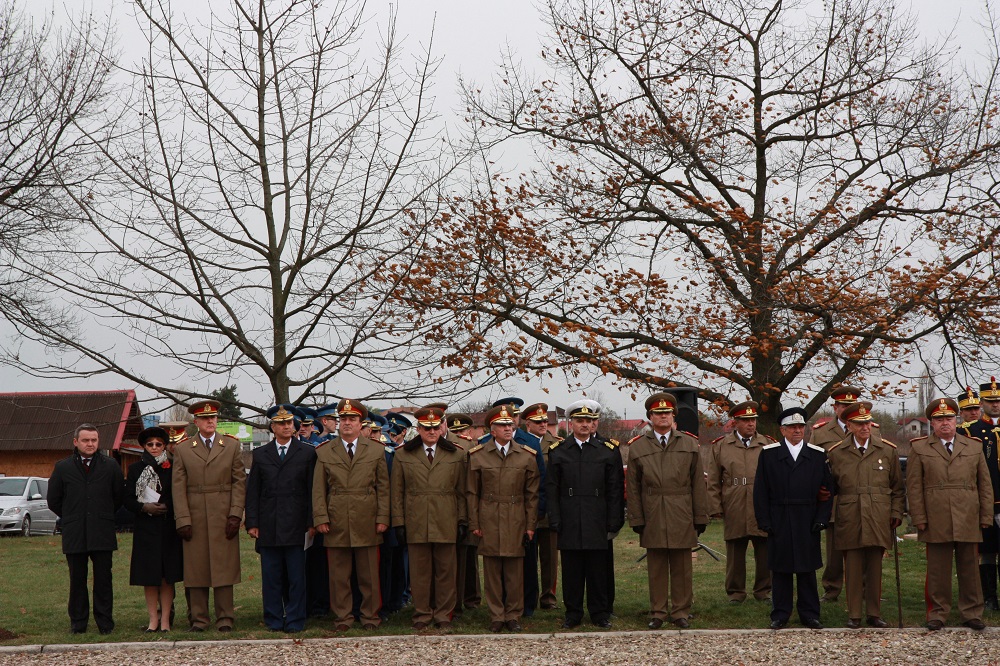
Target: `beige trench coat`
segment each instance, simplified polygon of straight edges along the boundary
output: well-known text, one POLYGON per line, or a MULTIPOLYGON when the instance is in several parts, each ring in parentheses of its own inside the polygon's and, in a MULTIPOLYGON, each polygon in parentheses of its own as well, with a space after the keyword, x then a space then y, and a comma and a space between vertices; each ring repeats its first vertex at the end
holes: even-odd
POLYGON ((390 491, 384 445, 367 438, 359 438, 353 459, 348 456, 342 440, 339 436, 318 447, 313 483, 313 524, 317 526, 326 523, 330 524, 330 532, 324 535, 323 544, 327 547, 365 547, 381 545, 383 538, 376 530, 376 524, 390 525, 390 491))
POLYGON ((241 582, 239 535, 230 540, 225 538, 225 529, 228 518, 233 516, 243 520, 246 478, 241 442, 230 436, 217 434, 211 452, 206 449, 198 434, 176 444, 173 462, 172 485, 176 528, 192 526, 193 535, 192 540, 183 542, 184 560, 184 582, 187 587, 222 587, 241 582))
POLYGON ((911 452, 908 458, 906 486, 912 522, 916 525, 926 524, 926 529, 918 532, 918 540, 931 543, 958 542, 981 542, 981 526, 993 521, 993 495, 990 477, 981 441, 957 434, 950 458, 939 439, 935 436, 918 438, 911 441, 911 452))
POLYGON ((644 525, 639 544, 645 548, 677 549, 693 548, 698 544, 694 524, 708 524, 708 497, 697 439, 686 433, 674 431, 670 434, 666 449, 662 449, 653 432, 647 433, 631 443, 626 487, 628 520, 631 527, 644 525))
POLYGON ((841 551, 869 547, 891 548, 893 535, 890 525, 891 518, 902 520, 905 507, 905 494, 897 448, 884 440, 870 439, 862 457, 851 435, 828 449, 828 460, 837 488, 834 507, 837 517, 834 536, 837 549, 841 551))
POLYGON ((467 453, 442 439, 438 441, 433 464, 429 463, 418 437, 396 450, 391 475, 391 517, 393 527, 405 526, 407 543, 456 543, 459 523, 468 524, 465 494, 467 471, 467 453))
POLYGON ((479 546, 479 555, 493 557, 524 557, 523 539, 526 531, 536 530, 540 479, 534 452, 512 442, 506 459, 501 456, 492 440, 485 445, 473 447, 470 452, 466 494, 468 506, 469 531, 482 530, 483 534, 479 546))
POLYGON ((724 540, 731 540, 749 537, 763 537, 767 534, 758 528, 755 517, 753 503, 753 491, 758 459, 763 446, 773 443, 768 437, 756 433, 747 448, 734 432, 715 441, 709 447, 705 462, 708 485, 709 511, 711 515, 722 514, 724 519, 724 540))

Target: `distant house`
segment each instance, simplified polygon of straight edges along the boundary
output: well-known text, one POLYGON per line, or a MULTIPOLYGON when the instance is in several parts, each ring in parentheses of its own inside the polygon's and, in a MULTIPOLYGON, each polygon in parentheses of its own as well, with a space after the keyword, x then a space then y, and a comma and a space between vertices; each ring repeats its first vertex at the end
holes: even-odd
POLYGON ((135 392, 131 390, 120 391, 9 393, 0 393, 0 475, 49 477, 56 462, 72 454, 74 429, 83 422, 97 426, 102 453, 111 453, 122 465, 123 470, 142 453, 136 438, 143 428, 143 422, 135 392))
POLYGON ((910 439, 925 436, 930 433, 929 421, 926 417, 920 416, 918 417, 909 417, 902 419, 897 422, 900 427, 900 434, 910 439))

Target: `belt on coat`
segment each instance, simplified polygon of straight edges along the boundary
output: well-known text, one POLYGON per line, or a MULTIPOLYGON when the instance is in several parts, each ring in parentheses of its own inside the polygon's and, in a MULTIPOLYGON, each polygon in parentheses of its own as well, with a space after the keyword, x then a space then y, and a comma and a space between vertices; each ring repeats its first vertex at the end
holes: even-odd
POLYGON ((774 499, 770 501, 771 504, 780 505, 812 505, 818 502, 814 499, 774 499))
POLYGON ((408 490, 404 491, 404 495, 421 496, 453 496, 457 492, 454 490, 442 490, 438 491, 422 490, 408 490))
POLYGON ((749 486, 753 484, 754 479, 749 479, 746 477, 734 477, 729 480, 731 481, 726 481, 724 485, 728 486, 730 485, 735 486, 744 485, 748 485, 749 480, 749 486))
POLYGON ((328 495, 355 495, 362 496, 372 494, 373 490, 374 489, 368 488, 360 490, 351 490, 332 488, 328 490, 328 495))
POLYGON ((891 494, 892 490, 890 487, 881 486, 859 487, 852 488, 853 492, 842 492, 838 491, 838 496, 852 496, 876 494, 891 494))
POLYGON ((496 495, 491 493, 483 496, 482 500, 505 504, 517 504, 522 503, 524 497, 516 495, 506 496, 496 495))
POLYGON ((212 485, 200 485, 188 486, 186 490, 187 494, 203 494, 219 492, 229 492, 231 489, 231 484, 216 484, 212 485))
POLYGON ((690 495, 692 491, 690 486, 682 488, 668 488, 646 487, 644 490, 644 494, 649 495, 665 495, 669 496, 690 495))
POLYGON ((968 490, 975 489, 970 483, 940 483, 932 485, 925 486, 924 490, 953 490, 957 489, 962 490, 968 490))
POLYGON ((575 496, 597 497, 601 496, 600 489, 584 490, 570 487, 562 490, 561 495, 570 497, 575 496))

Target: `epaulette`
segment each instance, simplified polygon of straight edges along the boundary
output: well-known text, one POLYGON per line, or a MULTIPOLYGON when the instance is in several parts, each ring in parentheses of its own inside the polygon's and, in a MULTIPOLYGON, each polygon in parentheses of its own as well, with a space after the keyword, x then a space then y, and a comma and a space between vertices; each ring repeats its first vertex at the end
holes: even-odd
POLYGON ((823 447, 812 444, 807 444, 808 447, 818 451, 823 452, 825 453, 826 451, 823 447))
POLYGON ((967 429, 975 422, 966 421, 961 423, 958 427, 967 429))
POLYGON ((695 439, 698 439, 697 435, 694 434, 686 431, 679 431, 695 439))
POLYGON ((715 439, 710 442, 710 445, 714 445, 716 443, 720 441, 726 437, 726 435, 723 435, 715 439))
POLYGON ((778 440, 770 436, 765 434, 766 435, 763 435, 767 440, 773 443, 778 443, 778 440))
POLYGON ((812 426, 813 430, 819 429, 820 428, 827 424, 830 421, 821 421, 816 423, 812 426))
POLYGON ((626 444, 630 445, 636 441, 644 436, 644 433, 639 433, 641 434, 637 435, 629 440, 626 444))
POLYGON ((880 428, 880 424, 876 422, 872 421, 873 422, 870 422, 871 427, 878 429, 880 428))
POLYGON ((896 444, 888 440, 883 438, 881 441, 886 444, 893 448, 898 448, 896 444))
POLYGON ((766 445, 762 447, 762 450, 772 449, 781 445, 779 444, 781 443, 775 442, 774 443, 766 445))
POLYGON ((394 455, 395 450, 394 446, 387 445, 383 447, 386 453, 393 453, 394 455))
POLYGON ((484 448, 482 444, 477 444, 469 450, 469 454, 474 453, 484 448))
POLYGON ((467 435, 460 434, 456 434, 456 436, 462 439, 464 439, 468 441, 474 441, 472 437, 467 435))
POLYGON ((553 442, 549 447, 549 451, 550 451, 557 447, 564 440, 558 440, 560 441, 553 442))
POLYGON ((231 434, 223 433, 222 435, 221 433, 221 438, 227 438, 238 444, 241 443, 239 439, 232 435, 231 434))
POLYGON ((614 440, 605 440, 604 444, 608 448, 612 450, 614 450, 618 445, 618 443, 614 440))
POLYGON ((916 442, 920 440, 924 440, 929 438, 929 436, 922 436, 920 437, 912 438, 910 441, 911 443, 916 442))
POLYGON ((827 448, 827 452, 830 452, 839 447, 842 442, 843 444, 843 441, 839 442, 838 442, 833 445, 828 449, 827 448))

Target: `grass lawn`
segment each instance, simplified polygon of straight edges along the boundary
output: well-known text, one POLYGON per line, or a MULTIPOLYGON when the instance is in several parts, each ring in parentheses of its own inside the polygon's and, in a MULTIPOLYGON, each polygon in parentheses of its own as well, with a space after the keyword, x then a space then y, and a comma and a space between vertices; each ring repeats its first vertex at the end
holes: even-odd
MULTIPOLYGON (((0 569, 4 581, 0 587, 0 637, 0 645, 173 640, 224 638, 213 629, 199 634, 186 634, 185 609, 182 586, 178 585, 177 630, 161 636, 142 633, 148 622, 141 588, 128 586, 128 574, 132 540, 130 534, 122 534, 114 558, 115 610, 116 630, 108 637, 99 635, 92 617, 87 634, 70 635, 66 607, 68 596, 68 572, 59 537, 0 538, 0 569)), ((741 605, 730 605, 724 591, 724 564, 699 551, 694 562, 695 591, 692 628, 766 628, 769 623, 769 604, 750 600, 741 605)), ((648 594, 645 561, 637 562, 642 553, 636 535, 626 528, 616 540, 616 563, 617 577, 614 628, 620 630, 646 629, 648 594)), ((241 533, 243 582, 236 586, 236 627, 226 638, 272 638, 282 636, 264 629, 260 593, 260 566, 250 538, 241 533)), ((921 626, 924 622, 924 545, 908 539, 900 543, 904 626, 921 626)), ((883 617, 894 627, 897 621, 894 568, 889 556, 883 566, 883 617)), ((537 611, 534 617, 522 620, 525 633, 550 633, 560 630, 562 610, 537 611)), ((488 620, 484 606, 467 613, 454 624, 454 633, 486 633, 488 620)), ((843 593, 838 604, 823 604, 822 621, 829 627, 843 627, 847 619, 843 593)), ((378 634, 410 634, 410 608, 391 617, 378 634)), ((330 619, 311 619, 301 637, 335 637, 330 619)), ((715 550, 725 553, 721 522, 715 521, 703 536, 703 542, 715 550)), ((354 629, 347 635, 363 635, 362 629, 354 629)), ((953 611, 952 623, 958 623, 957 611, 953 611)), ((747 567, 753 575, 752 555, 747 567)), ((797 618, 793 615, 791 626, 796 626, 797 618)))

